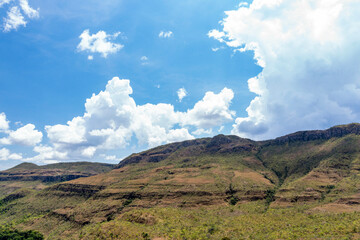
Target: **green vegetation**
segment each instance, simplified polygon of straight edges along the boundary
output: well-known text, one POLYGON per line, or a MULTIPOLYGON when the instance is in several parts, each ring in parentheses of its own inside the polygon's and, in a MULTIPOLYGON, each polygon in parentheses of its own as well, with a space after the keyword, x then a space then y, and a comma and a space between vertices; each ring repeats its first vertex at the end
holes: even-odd
POLYGON ((13 229, 6 227, 0 226, 0 240, 42 240, 45 238, 39 232, 33 231, 32 230, 28 231, 21 231, 14 229, 13 229))
POLYGON ((117 218, 113 221, 86 226, 77 236, 82 239, 195 239, 303 239, 358 239, 360 231, 360 213, 344 213, 340 214, 318 213, 308 213, 309 208, 305 206, 299 206, 283 209, 270 209, 264 214, 264 202, 254 202, 235 206, 225 207, 190 209, 166 208, 139 209, 130 211, 117 218), (135 218, 128 217, 135 215, 138 216, 135 218), (153 219, 150 221, 145 221, 148 219, 153 219))

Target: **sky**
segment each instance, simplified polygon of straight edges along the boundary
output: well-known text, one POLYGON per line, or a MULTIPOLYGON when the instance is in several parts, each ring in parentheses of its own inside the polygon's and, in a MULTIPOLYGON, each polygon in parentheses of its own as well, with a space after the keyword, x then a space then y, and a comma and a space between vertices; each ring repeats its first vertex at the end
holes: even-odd
POLYGON ((163 144, 220 134, 232 134, 256 140, 269 139, 300 130, 323 129, 340 124, 360 121, 360 60, 358 56, 360 48, 360 2, 356 0, 257 0, 250 1, 224 0, 173 1, 157 0, 150 1, 126 0, 81 1, 0 0, 0 171, 25 161, 40 164, 70 161, 93 161, 117 163, 130 154, 163 144))

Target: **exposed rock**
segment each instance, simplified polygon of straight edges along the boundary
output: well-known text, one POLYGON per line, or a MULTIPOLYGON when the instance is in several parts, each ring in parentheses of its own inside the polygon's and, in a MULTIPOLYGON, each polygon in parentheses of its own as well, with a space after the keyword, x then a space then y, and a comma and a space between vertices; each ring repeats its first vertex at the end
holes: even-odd
POLYGON ((264 141, 262 142, 264 145, 277 144, 282 144, 294 142, 303 141, 325 140, 333 138, 338 138, 351 134, 360 135, 360 124, 354 123, 352 124, 340 126, 336 126, 326 130, 303 131, 301 131, 291 134, 277 138, 273 140, 264 141))
POLYGON ((49 193, 58 196, 80 196, 86 198, 88 198, 92 196, 96 193, 104 189, 105 187, 103 186, 93 185, 77 184, 65 183, 63 184, 58 184, 47 189, 44 193, 45 194, 49 193))

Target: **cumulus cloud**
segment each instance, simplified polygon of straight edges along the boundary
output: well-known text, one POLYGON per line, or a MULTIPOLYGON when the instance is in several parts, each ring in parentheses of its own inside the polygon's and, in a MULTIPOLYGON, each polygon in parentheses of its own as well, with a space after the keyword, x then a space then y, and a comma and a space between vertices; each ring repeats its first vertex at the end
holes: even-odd
POLYGON ((24 126, 19 128, 15 131, 9 131, 8 133, 8 137, 7 137, 0 139, 0 144, 7 145, 15 144, 29 146, 34 146, 42 141, 43 134, 40 131, 36 130, 34 125, 32 124, 28 124, 24 126))
POLYGON ((308 129, 323 129, 333 125, 360 121, 360 60, 358 56, 360 50, 359 39, 360 20, 359 22, 360 1, 354 0, 334 0, 330 1, 322 0, 254 0, 250 5, 241 4, 238 9, 226 12, 226 17, 221 21, 223 30, 213 30, 209 32, 209 36, 225 43, 237 51, 252 51, 257 64, 263 67, 262 73, 248 81, 249 90, 257 95, 246 109, 248 116, 236 119, 232 133, 248 137, 259 139, 269 138, 299 130, 308 129))
POLYGON ((0 161, 13 160, 22 160, 22 155, 20 154, 15 153, 11 153, 7 148, 4 148, 0 149, 0 161))
POLYGON ((85 120, 84 119, 80 117, 76 117, 71 121, 68 122, 68 125, 62 125, 46 126, 45 129, 47 132, 49 138, 52 139, 56 139, 56 142, 60 144, 79 144, 86 141, 84 135, 86 131, 84 124, 85 120))
POLYGON ((5 113, 0 113, 0 133, 5 133, 7 136, 0 138, 0 145, 10 145, 15 144, 29 146, 34 146, 42 141, 43 136, 41 132, 35 129, 35 126, 32 124, 28 124, 19 128, 16 130, 10 130, 9 125, 9 121, 8 121, 5 113))
POLYGON ((159 37, 162 38, 171 38, 173 36, 173 32, 171 31, 162 31, 159 33, 159 37))
POLYGON ((219 41, 222 42, 224 42, 225 33, 223 32, 221 32, 215 29, 211 30, 208 34, 208 35, 210 38, 214 38, 219 41))
MULTIPOLYGON (((102 57, 106 58, 109 54, 113 54, 116 53, 121 50, 124 46, 124 45, 116 43, 111 42, 111 40, 114 40, 122 33, 118 32, 114 34, 108 34, 104 31, 100 31, 95 34, 90 34, 89 29, 88 29, 83 31, 83 32, 79 37, 81 40, 77 47, 78 51, 83 51, 93 53, 98 53, 102 55, 102 57)), ((92 60, 92 55, 89 55, 87 59, 92 60)))
MULTIPOLYGON (((34 19, 39 17, 39 9, 36 10, 32 8, 29 4, 27 0, 19 0, 18 4, 14 6, 12 3, 12 5, 7 12, 7 16, 3 19, 3 30, 4 32, 8 32, 12 30, 16 30, 21 26, 26 26, 27 22, 25 19, 24 13, 29 19, 34 19), (21 8, 22 12, 20 10, 21 8)), ((1 0, 0 3, 0 8, 4 5, 8 4, 12 2, 12 0, 1 0)))
POLYGON ((182 125, 192 125, 196 126, 200 128, 204 128, 208 129, 216 126, 220 126, 225 123, 232 121, 235 115, 235 111, 230 110, 230 105, 233 98, 234 94, 232 90, 225 87, 218 95, 212 92, 207 92, 202 100, 196 103, 193 109, 188 110, 186 113, 183 113, 183 118, 182 125))
POLYGON ((178 88, 177 94, 180 102, 181 102, 183 98, 187 96, 188 93, 187 92, 185 88, 180 88, 179 90, 178 88))
POLYGON ((66 160, 68 156, 67 153, 68 152, 60 152, 54 149, 54 147, 49 146, 40 144, 40 145, 34 147, 33 150, 38 155, 34 156, 34 157, 22 159, 25 161, 31 161, 45 163, 47 164, 56 163, 62 160, 66 160))
POLYGON ((8 130, 9 128, 9 122, 6 117, 5 113, 0 113, 0 132, 4 132, 8 130))
POLYGON ((136 139, 138 144, 151 147, 170 142, 186 140, 195 138, 189 132, 189 128, 201 128, 204 133, 208 132, 207 128, 215 126, 220 126, 225 122, 232 120, 234 113, 229 109, 233 94, 232 90, 225 88, 218 94, 211 92, 207 92, 204 98, 196 104, 193 109, 190 109, 186 112, 176 112, 173 105, 164 103, 154 104, 137 105, 134 99, 130 96, 133 92, 129 80, 114 77, 106 86, 105 90, 97 94, 93 94, 85 103, 85 112, 83 116, 75 117, 65 125, 59 124, 45 127, 46 132, 51 144, 50 146, 37 147, 33 150, 39 153, 33 160, 39 161, 44 160, 65 159, 81 159, 92 158, 97 154, 102 155, 104 151, 114 149, 119 149, 127 147, 133 139, 136 139))
POLYGON ((204 135, 209 135, 213 133, 212 129, 208 129, 208 130, 200 128, 201 129, 197 129, 197 130, 192 132, 192 134, 197 136, 204 135))

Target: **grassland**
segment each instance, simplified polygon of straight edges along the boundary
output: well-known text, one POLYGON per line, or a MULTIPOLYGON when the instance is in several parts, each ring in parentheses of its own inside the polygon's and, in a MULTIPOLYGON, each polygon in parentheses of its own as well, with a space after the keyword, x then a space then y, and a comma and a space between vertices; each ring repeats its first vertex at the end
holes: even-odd
POLYGON ((343 213, 339 214, 327 213, 313 213, 310 206, 294 206, 290 208, 273 208, 266 210, 264 202, 253 202, 234 206, 229 206, 210 208, 189 209, 169 208, 158 208, 133 210, 123 214, 113 221, 88 226, 81 230, 78 236, 81 239, 194 239, 303 239, 360 239, 360 213, 343 213))

